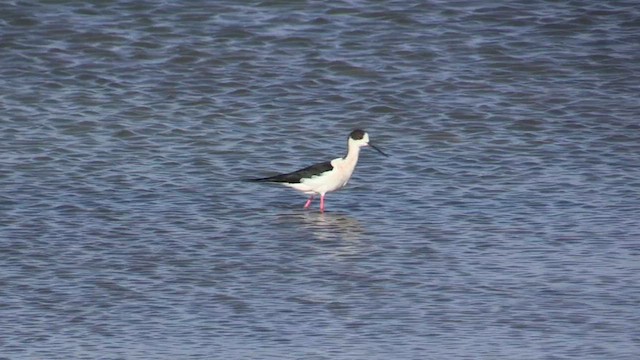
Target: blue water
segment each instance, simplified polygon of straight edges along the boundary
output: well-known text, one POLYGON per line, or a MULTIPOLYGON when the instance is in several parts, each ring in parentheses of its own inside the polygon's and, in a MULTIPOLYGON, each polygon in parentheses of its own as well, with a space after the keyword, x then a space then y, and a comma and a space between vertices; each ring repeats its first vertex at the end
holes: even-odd
POLYGON ((0 359, 637 359, 640 355, 640 69, 640 8, 633 2, 573 2, 518 1, 501 4, 439 1, 357 1, 143 2, 12 1, 0 6, 0 359), (349 131, 363 127, 390 158, 364 150, 353 178, 344 190, 326 195, 327 213, 302 209, 306 197, 288 188, 237 181, 289 171, 344 155, 349 131))

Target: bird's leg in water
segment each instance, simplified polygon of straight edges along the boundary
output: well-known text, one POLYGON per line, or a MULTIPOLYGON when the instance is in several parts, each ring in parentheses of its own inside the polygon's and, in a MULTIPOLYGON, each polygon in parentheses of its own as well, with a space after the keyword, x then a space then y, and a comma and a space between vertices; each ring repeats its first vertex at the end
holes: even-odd
POLYGON ((311 195, 311 196, 307 201, 304 206, 305 209, 309 208, 311 204, 313 199, 314 199, 314 195, 311 195))

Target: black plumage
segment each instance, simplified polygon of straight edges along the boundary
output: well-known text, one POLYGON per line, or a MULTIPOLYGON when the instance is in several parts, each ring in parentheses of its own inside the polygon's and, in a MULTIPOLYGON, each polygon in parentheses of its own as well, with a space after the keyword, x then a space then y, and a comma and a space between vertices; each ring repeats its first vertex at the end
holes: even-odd
POLYGON ((265 182, 288 183, 300 183, 302 179, 320 175, 325 172, 330 171, 333 169, 331 162, 324 162, 322 163, 318 163, 290 173, 282 174, 277 175, 269 177, 256 179, 250 179, 247 181, 258 182, 265 182))
POLYGON ((365 131, 358 129, 354 130, 350 133, 350 138, 354 140, 359 140, 363 138, 365 134, 365 131))

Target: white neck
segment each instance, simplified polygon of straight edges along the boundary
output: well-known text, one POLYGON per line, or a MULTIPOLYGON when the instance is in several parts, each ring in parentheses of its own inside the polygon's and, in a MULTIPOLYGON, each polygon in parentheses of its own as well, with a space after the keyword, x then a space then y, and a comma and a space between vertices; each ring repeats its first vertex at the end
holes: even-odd
POLYGON ((345 157, 345 161, 349 163, 353 162, 354 163, 354 167, 356 162, 357 163, 359 157, 359 153, 361 149, 359 145, 352 141, 349 141, 348 146, 348 152, 346 156, 345 157))

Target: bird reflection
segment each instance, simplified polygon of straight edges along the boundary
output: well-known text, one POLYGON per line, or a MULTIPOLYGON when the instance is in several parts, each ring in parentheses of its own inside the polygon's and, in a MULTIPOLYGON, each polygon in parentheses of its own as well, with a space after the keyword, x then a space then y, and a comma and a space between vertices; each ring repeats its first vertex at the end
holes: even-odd
POLYGON ((302 212, 299 217, 303 226, 309 230, 317 240, 333 240, 337 238, 341 240, 352 242, 360 242, 364 236, 364 230, 359 221, 345 214, 330 212, 319 213, 315 212, 302 212))

